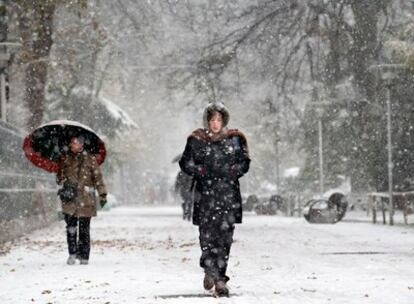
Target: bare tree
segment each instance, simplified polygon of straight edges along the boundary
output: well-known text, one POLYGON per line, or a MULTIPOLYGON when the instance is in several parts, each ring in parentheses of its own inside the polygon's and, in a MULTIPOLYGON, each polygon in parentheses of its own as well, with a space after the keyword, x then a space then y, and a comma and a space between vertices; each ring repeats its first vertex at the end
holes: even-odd
POLYGON ((76 2, 61 0, 45 0, 39 1, 19 0, 14 3, 14 7, 17 11, 20 34, 23 46, 19 58, 21 64, 25 65, 25 102, 31 114, 28 123, 29 128, 33 128, 37 126, 42 122, 44 110, 45 86, 46 86, 49 54, 53 43, 53 27, 55 11, 57 6, 65 4, 73 5, 79 5, 83 7, 87 6, 87 0, 77 0, 76 2))
POLYGON ((254 54, 254 58, 250 62, 251 66, 249 75, 264 79, 274 86, 277 97, 273 101, 284 104, 284 109, 292 112, 304 128, 309 126, 304 118, 304 104, 313 100, 319 102, 324 99, 332 103, 331 107, 326 108, 326 118, 337 119, 328 112, 337 111, 335 103, 340 103, 351 116, 348 124, 352 126, 348 131, 347 141, 348 147, 343 153, 353 160, 349 164, 349 172, 354 178, 356 186, 367 176, 366 145, 370 145, 369 141, 360 140, 369 130, 370 111, 367 111, 367 104, 359 101, 374 99, 374 88, 372 76, 368 71, 368 67, 379 60, 382 44, 377 34, 388 26, 387 18, 390 1, 364 1, 342 0, 318 1, 320 0, 293 1, 269 0, 256 3, 244 8, 242 12, 228 15, 227 27, 222 29, 219 37, 210 43, 206 43, 197 64, 197 68, 190 79, 198 79, 202 75, 213 75, 218 78, 225 73, 240 60, 247 62, 246 55, 254 54), (344 86, 352 86, 353 95, 343 95, 341 91, 344 86), (350 97, 352 101, 348 107, 350 97))

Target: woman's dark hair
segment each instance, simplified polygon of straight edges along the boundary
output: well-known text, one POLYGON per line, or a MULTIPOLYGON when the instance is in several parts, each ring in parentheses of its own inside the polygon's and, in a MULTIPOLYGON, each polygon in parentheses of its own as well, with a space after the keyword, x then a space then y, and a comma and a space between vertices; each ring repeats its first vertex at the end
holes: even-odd
POLYGON ((208 123, 216 113, 220 114, 223 120, 223 127, 226 127, 229 121, 230 117, 229 113, 224 104, 217 102, 213 103, 211 103, 206 107, 204 111, 203 118, 204 125, 207 129, 208 123))
POLYGON ((207 121, 209 121, 216 115, 220 115, 220 116, 224 121, 224 117, 223 113, 220 113, 222 112, 215 110, 211 110, 213 111, 208 111, 207 114, 207 121))
POLYGON ((70 140, 75 139, 81 144, 85 144, 85 137, 82 135, 77 135, 79 136, 75 136, 71 138, 72 139, 70 140))

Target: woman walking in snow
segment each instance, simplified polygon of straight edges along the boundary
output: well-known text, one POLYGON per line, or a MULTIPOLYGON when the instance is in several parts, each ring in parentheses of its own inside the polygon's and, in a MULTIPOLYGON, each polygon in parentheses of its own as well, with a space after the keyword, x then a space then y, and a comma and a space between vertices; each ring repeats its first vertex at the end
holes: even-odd
POLYGON ((95 157, 84 150, 84 139, 81 137, 73 137, 69 145, 70 151, 61 157, 59 164, 59 170, 57 174, 57 180, 58 184, 63 184, 63 188, 60 192, 60 197, 62 201, 62 208, 65 218, 69 256, 67 260, 67 265, 73 265, 78 258, 81 265, 87 265, 90 253, 90 225, 91 217, 96 216, 97 212, 94 196, 95 187, 97 189, 100 197, 99 202, 102 208, 107 203, 107 192, 101 171, 95 157))
POLYGON ((194 177, 196 181, 196 191, 197 195, 194 202, 193 215, 193 224, 199 226, 199 236, 201 251, 200 266, 204 269, 205 275, 203 283, 206 290, 210 290, 215 287, 216 296, 229 296, 229 291, 226 284, 229 279, 226 273, 235 225, 242 222, 242 201, 240 191, 239 178, 249 171, 250 160, 245 136, 236 129, 226 129, 229 121, 229 114, 223 103, 211 103, 205 109, 203 118, 205 127, 194 131, 188 138, 185 150, 179 162, 181 169, 186 173, 194 177))

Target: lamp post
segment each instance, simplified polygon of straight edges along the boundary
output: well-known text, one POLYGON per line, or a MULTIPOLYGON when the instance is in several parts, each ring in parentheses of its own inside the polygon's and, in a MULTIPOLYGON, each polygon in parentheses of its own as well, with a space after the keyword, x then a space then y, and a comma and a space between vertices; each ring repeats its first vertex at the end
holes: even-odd
POLYGON ((280 193, 280 170, 279 149, 279 145, 280 139, 278 131, 276 131, 275 138, 275 146, 276 170, 276 180, 277 192, 280 193))
POLYGON ((377 74, 376 76, 383 80, 385 83, 387 91, 386 103, 387 121, 387 150, 388 158, 387 162, 388 172, 388 184, 389 206, 389 220, 390 226, 394 224, 393 216, 394 214, 393 191, 393 169, 392 140, 392 119, 391 96, 391 88, 394 83, 394 79, 398 78, 398 73, 407 69, 406 65, 400 64, 381 64, 379 65, 374 65, 369 68, 369 70, 377 74))
POLYGON ((280 159, 279 142, 281 141, 280 136, 280 129, 279 114, 280 112, 275 103, 273 102, 272 101, 271 97, 267 97, 265 101, 269 107, 269 111, 272 115, 273 114, 271 118, 267 123, 272 127, 274 134, 274 141, 275 165, 276 167, 273 176, 274 179, 276 184, 277 190, 280 194, 280 159))
POLYGON ((322 196, 324 192, 324 173, 323 169, 324 165, 323 152, 323 136, 322 123, 322 119, 321 114, 318 119, 318 135, 319 149, 318 147, 319 155, 319 173, 320 179, 319 177, 320 189, 320 195, 322 196))
POLYGON ((322 121, 323 115, 323 108, 324 106, 328 106, 331 104, 327 101, 322 100, 324 101, 316 102, 312 102, 311 105, 316 108, 316 112, 318 120, 318 153, 319 171, 319 189, 321 198, 324 192, 324 166, 323 145, 323 125, 322 121))

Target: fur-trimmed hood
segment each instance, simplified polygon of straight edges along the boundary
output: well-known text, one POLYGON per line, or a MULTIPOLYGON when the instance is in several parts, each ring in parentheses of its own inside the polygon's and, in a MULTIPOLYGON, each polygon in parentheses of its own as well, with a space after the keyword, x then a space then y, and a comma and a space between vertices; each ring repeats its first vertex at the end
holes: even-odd
POLYGON ((213 102, 208 104, 204 111, 203 116, 203 124, 205 128, 208 128, 208 122, 207 118, 211 112, 220 112, 223 117, 223 127, 226 127, 228 124, 230 119, 230 115, 227 109, 223 103, 219 102, 213 102))

